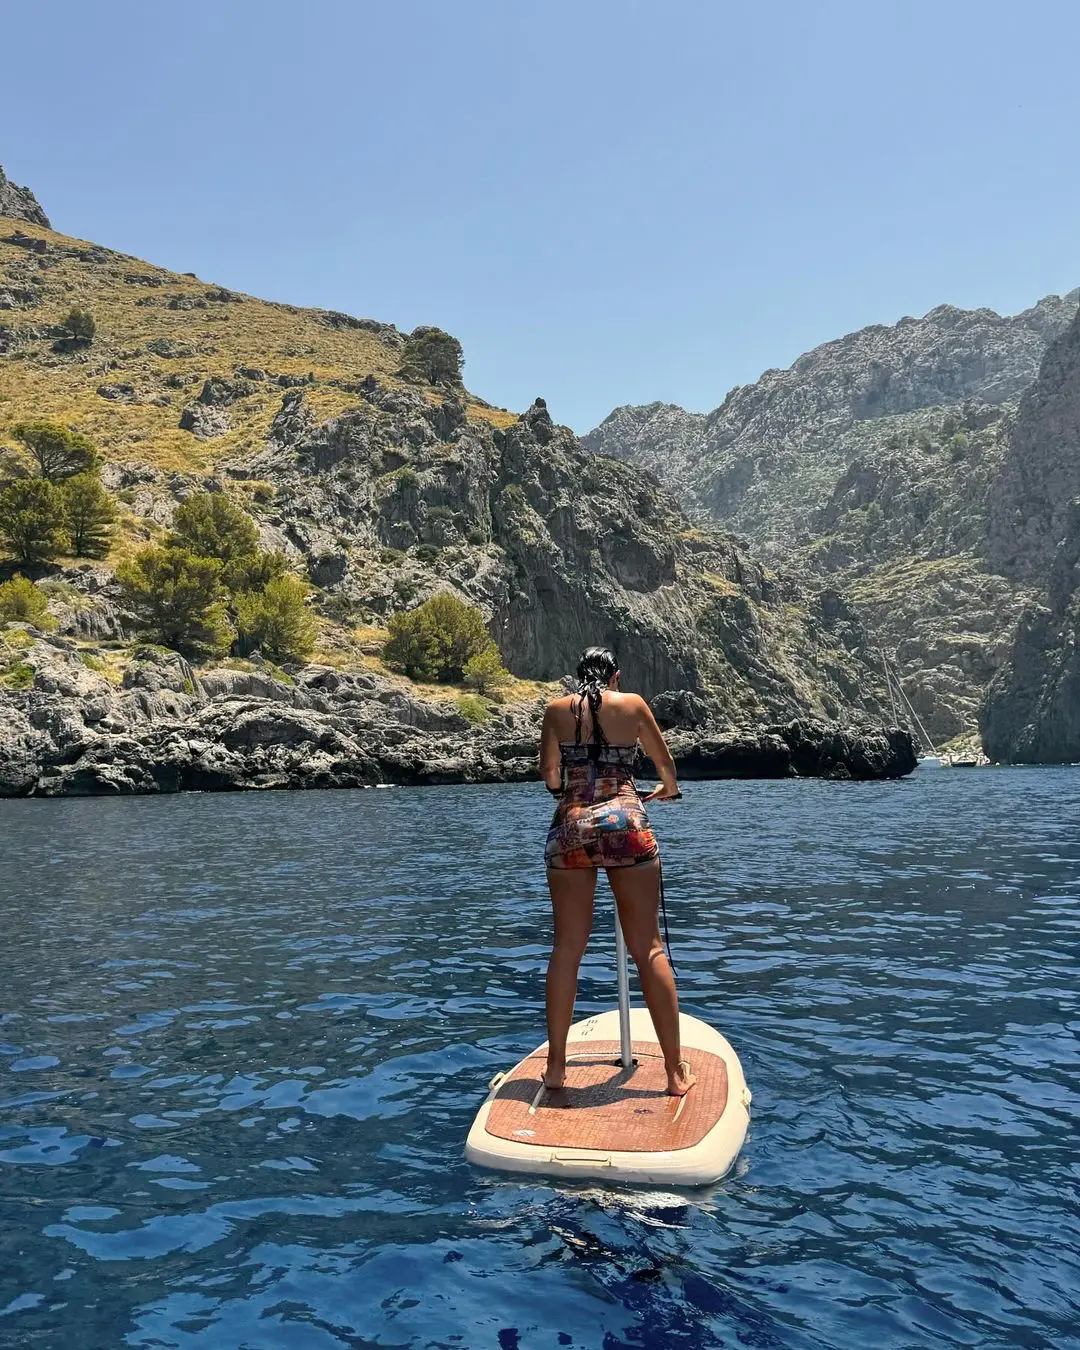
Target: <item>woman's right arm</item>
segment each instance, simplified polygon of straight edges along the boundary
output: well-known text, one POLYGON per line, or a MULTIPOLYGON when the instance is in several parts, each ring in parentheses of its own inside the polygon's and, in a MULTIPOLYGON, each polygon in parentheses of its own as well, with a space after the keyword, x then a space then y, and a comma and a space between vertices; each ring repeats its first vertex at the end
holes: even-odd
POLYGON ((662 733, 647 702, 639 697, 639 716, 638 739, 655 766, 661 780, 661 787, 648 794, 643 800, 675 798, 679 795, 675 764, 662 733))

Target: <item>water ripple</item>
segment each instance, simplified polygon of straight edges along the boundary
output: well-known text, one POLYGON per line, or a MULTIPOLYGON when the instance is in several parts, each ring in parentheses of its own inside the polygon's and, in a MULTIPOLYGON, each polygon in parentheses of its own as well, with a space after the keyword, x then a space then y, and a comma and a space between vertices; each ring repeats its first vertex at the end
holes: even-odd
MULTIPOLYGON (((722 1028, 738 1047, 756 1097, 748 1144, 729 1178, 706 1192, 678 1193, 516 1180, 470 1169, 461 1143, 488 1078, 540 1039, 549 914, 539 855, 547 804, 532 787, 0 804, 0 862, 10 883, 0 967, 0 1344, 44 1346, 229 1347, 640 1347, 1080 1347, 1078 1002, 1075 950, 1080 920, 1080 772, 932 773, 898 785, 692 784, 680 808, 657 808, 684 1006, 722 1028)), ((609 905, 581 973, 580 1008, 591 1012, 612 1004, 609 905)))

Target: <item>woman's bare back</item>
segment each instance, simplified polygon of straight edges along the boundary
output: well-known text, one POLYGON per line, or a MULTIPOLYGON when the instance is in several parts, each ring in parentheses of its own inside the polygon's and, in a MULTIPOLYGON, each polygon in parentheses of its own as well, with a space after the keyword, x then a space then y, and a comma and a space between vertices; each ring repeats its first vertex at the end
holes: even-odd
MULTIPOLYGON (((639 695, 606 689, 602 694, 602 699, 599 717, 603 737, 610 745, 632 745, 641 738, 643 729, 648 736, 646 721, 653 721, 648 705, 639 695)), ((558 739, 564 742, 574 742, 577 731, 577 719, 580 714, 580 740, 587 743, 594 739, 593 714, 587 700, 580 695, 574 694, 553 700, 547 711, 558 739)))

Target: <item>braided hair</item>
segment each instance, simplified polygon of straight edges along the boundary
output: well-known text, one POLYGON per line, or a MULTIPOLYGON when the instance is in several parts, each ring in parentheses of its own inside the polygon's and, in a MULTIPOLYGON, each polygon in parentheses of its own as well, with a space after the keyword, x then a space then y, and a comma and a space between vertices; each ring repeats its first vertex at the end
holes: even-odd
POLYGON ((607 741, 599 720, 603 690, 619 669, 616 657, 608 648, 595 646, 584 649, 576 669, 579 699, 575 712, 577 735, 579 742, 582 717, 586 701, 592 714, 592 740, 595 745, 606 745, 607 741))

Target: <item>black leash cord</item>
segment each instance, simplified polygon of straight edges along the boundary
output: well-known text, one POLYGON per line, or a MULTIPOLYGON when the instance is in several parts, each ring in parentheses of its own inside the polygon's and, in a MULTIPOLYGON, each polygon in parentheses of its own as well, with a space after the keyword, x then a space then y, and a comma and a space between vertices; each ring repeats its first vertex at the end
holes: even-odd
POLYGON ((668 958, 673 974, 676 972, 672 954, 666 909, 662 862, 658 855, 659 888, 660 906, 663 921, 664 941, 667 951, 668 958))

